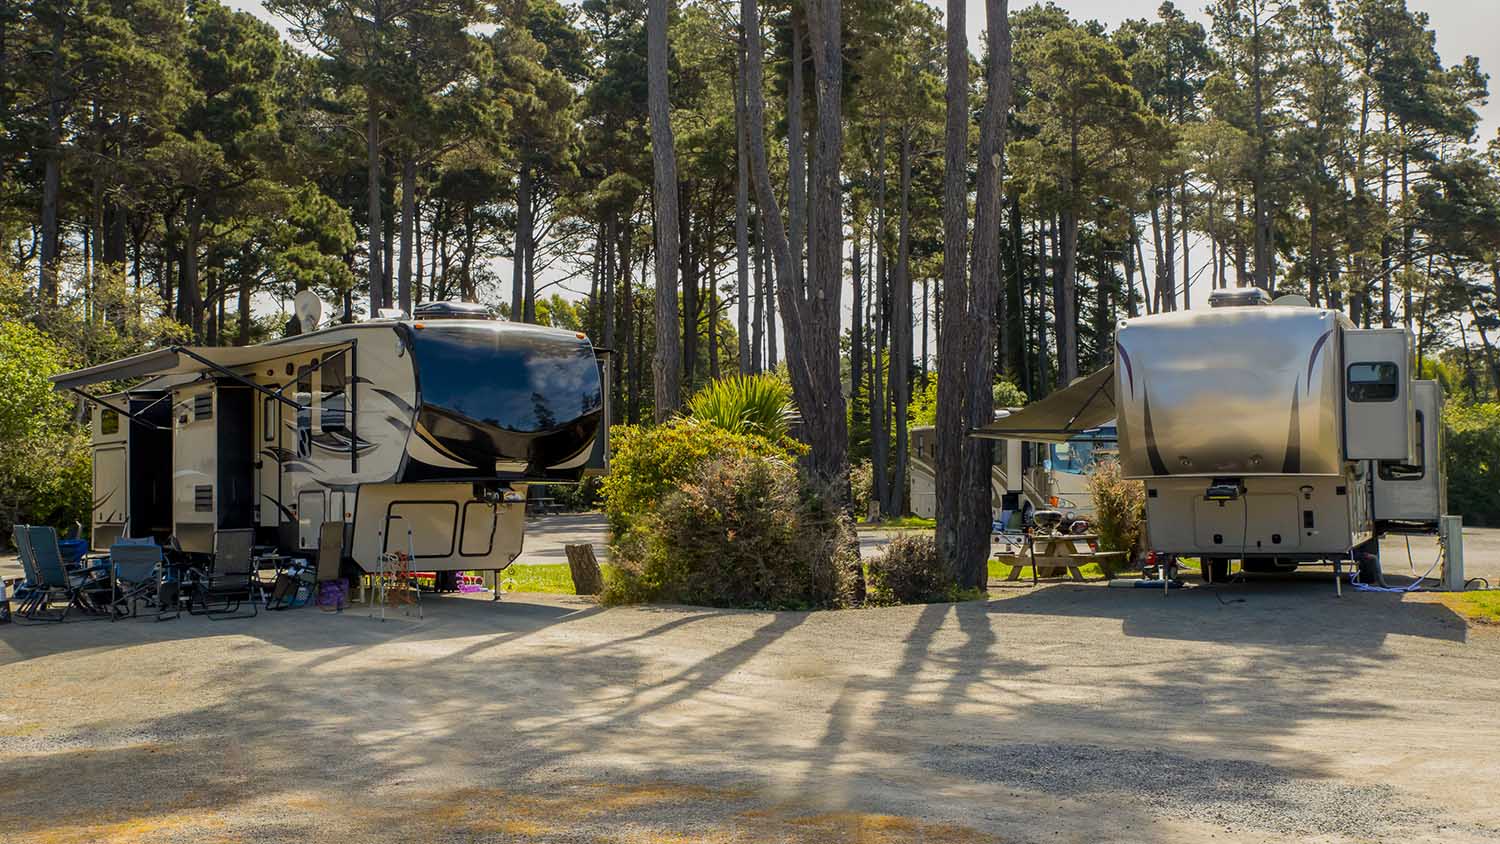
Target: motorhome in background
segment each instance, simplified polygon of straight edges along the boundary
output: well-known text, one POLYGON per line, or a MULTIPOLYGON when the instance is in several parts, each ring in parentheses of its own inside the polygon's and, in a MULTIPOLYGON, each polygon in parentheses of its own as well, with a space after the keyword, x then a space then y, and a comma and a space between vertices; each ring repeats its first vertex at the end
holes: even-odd
POLYGON ((607 371, 582 333, 493 320, 477 306, 428 302, 413 319, 383 319, 333 326, 299 336, 248 347, 172 347, 54 377, 55 385, 93 399, 94 481, 93 546, 102 549, 121 536, 176 537, 186 550, 210 550, 215 530, 255 527, 258 542, 288 551, 310 551, 324 521, 345 521, 351 559, 373 571, 382 552, 406 549, 406 529, 411 528, 417 566, 429 571, 502 569, 519 554, 524 533, 524 500, 529 483, 572 483, 607 468, 607 371), (89 396, 87 386, 130 380, 140 383, 111 395, 89 396))
POLYGON ((1434 532, 1447 506, 1442 468, 1441 391, 1435 382, 1413 379, 1412 335, 1406 329, 1358 329, 1340 312, 1310 306, 1304 298, 1289 295, 1272 303, 1264 291, 1250 288, 1212 293, 1209 308, 1125 319, 1117 326, 1115 363, 1047 398, 1048 409, 1031 406, 978 432, 979 436, 1067 439, 1116 415, 1123 474, 1145 482, 1148 546, 1158 553, 1199 556, 1214 579, 1227 575, 1229 560, 1241 560, 1247 569, 1290 568, 1302 564, 1356 560, 1366 581, 1379 577, 1378 538, 1386 532, 1434 532))
MULTIPOLYGON (((1011 512, 1020 512, 1023 522, 1029 523, 1029 514, 1040 509, 1055 509, 1064 513, 1064 522, 1090 518, 1093 510, 1087 476, 1098 460, 1117 453, 1117 442, 1113 423, 1085 431, 1062 443, 1026 442, 1018 440, 999 440, 994 446, 991 482, 994 519, 1004 524, 1011 512)), ((910 430, 910 500, 913 515, 935 519, 935 429, 931 426, 920 426, 910 430)), ((1016 408, 1001 413, 1013 413, 1016 408)))

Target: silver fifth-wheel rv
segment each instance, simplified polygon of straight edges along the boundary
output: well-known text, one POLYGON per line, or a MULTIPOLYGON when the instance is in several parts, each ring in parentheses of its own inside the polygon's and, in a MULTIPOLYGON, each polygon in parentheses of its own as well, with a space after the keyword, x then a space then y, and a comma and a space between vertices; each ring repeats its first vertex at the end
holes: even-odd
POLYGON ((1272 301, 1261 289, 1249 288, 1214 292, 1208 308, 1125 319, 1117 325, 1115 364, 975 433, 982 437, 1062 440, 1117 416, 1120 464, 1125 475, 1146 482, 1147 545, 1156 552, 1200 557, 1213 580, 1227 576, 1229 560, 1240 559, 1248 570, 1294 567, 1303 563, 1356 560, 1368 580, 1378 576, 1377 540, 1383 532, 1434 532, 1447 505, 1442 467, 1441 390, 1436 382, 1413 379, 1412 337, 1406 329, 1358 329, 1341 312, 1313 307, 1296 295, 1272 301))
POLYGON ((174 534, 186 550, 211 550, 215 530, 253 527, 260 542, 291 552, 314 548, 324 521, 345 521, 348 555, 365 570, 374 570, 383 551, 406 549, 410 529, 416 568, 441 571, 502 569, 520 553, 524 529, 524 502, 528 483, 570 483, 607 468, 607 370, 584 334, 494 320, 481 309, 456 302, 419 306, 416 319, 380 319, 331 327, 250 347, 170 347, 55 377, 56 388, 83 394, 93 402, 94 469, 93 546, 102 549, 121 536, 165 538, 174 534), (98 396, 85 388, 124 382, 134 385, 98 396))

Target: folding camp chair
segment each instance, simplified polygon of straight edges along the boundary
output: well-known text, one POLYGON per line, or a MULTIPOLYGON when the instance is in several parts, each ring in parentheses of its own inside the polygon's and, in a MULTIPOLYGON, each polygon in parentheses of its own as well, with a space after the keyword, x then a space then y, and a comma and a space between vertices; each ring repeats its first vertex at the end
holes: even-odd
POLYGON ((28 618, 40 613, 49 620, 60 622, 65 620, 70 610, 75 607, 91 613, 107 606, 109 586, 107 577, 102 576, 98 568, 69 573, 64 563, 55 529, 45 526, 32 526, 27 529, 27 538, 31 554, 44 596, 28 618), (47 610, 59 602, 63 606, 55 617, 45 615, 47 610))
MULTIPOLYGON (((322 524, 320 528, 320 538, 316 577, 317 587, 321 594, 325 584, 330 584, 340 580, 343 559, 345 524, 340 521, 329 521, 322 524)), ((347 598, 347 585, 329 589, 330 596, 334 603, 334 610, 340 613, 347 598)))
POLYGON ((261 588, 253 557, 254 529, 235 529, 215 532, 213 559, 208 571, 194 571, 189 613, 206 615, 213 620, 232 618, 252 617, 258 614, 257 593, 261 588), (239 611, 247 603, 251 611, 247 614, 239 611))
POLYGON ((41 580, 37 572, 29 540, 29 526, 17 524, 13 529, 13 536, 19 560, 23 570, 24 579, 16 586, 11 598, 16 602, 14 613, 19 618, 30 618, 40 602, 45 600, 46 593, 41 584, 41 580))
MULTIPOLYGON (((144 541, 121 540, 110 547, 110 562, 114 585, 112 590, 111 619, 137 615, 137 604, 157 605, 162 566, 164 559, 162 549, 149 540, 144 541)), ((158 620, 162 615, 163 608, 158 607, 158 620)))

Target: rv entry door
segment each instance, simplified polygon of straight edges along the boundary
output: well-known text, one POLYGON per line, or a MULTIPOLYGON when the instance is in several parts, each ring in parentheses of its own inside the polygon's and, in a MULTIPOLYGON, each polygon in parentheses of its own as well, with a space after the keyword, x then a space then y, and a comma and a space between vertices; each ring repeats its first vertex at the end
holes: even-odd
POLYGON ((1410 366, 1412 356, 1410 334, 1403 328, 1386 329, 1346 329, 1343 333, 1343 405, 1345 457, 1350 460, 1383 460, 1409 462, 1412 457, 1413 436, 1411 430, 1413 414, 1410 366))

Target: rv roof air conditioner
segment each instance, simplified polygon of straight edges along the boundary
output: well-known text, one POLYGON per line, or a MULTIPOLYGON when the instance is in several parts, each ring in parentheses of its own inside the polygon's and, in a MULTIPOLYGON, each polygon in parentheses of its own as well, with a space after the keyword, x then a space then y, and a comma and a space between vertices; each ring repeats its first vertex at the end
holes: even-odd
POLYGON ((424 320, 457 319, 494 319, 494 316, 486 306, 476 303, 457 301, 435 301, 420 304, 414 308, 414 318, 424 320))
POLYGON ((1242 288, 1216 290, 1209 295, 1208 301, 1211 308, 1269 305, 1272 300, 1270 294, 1264 289, 1257 287, 1246 287, 1242 288))

